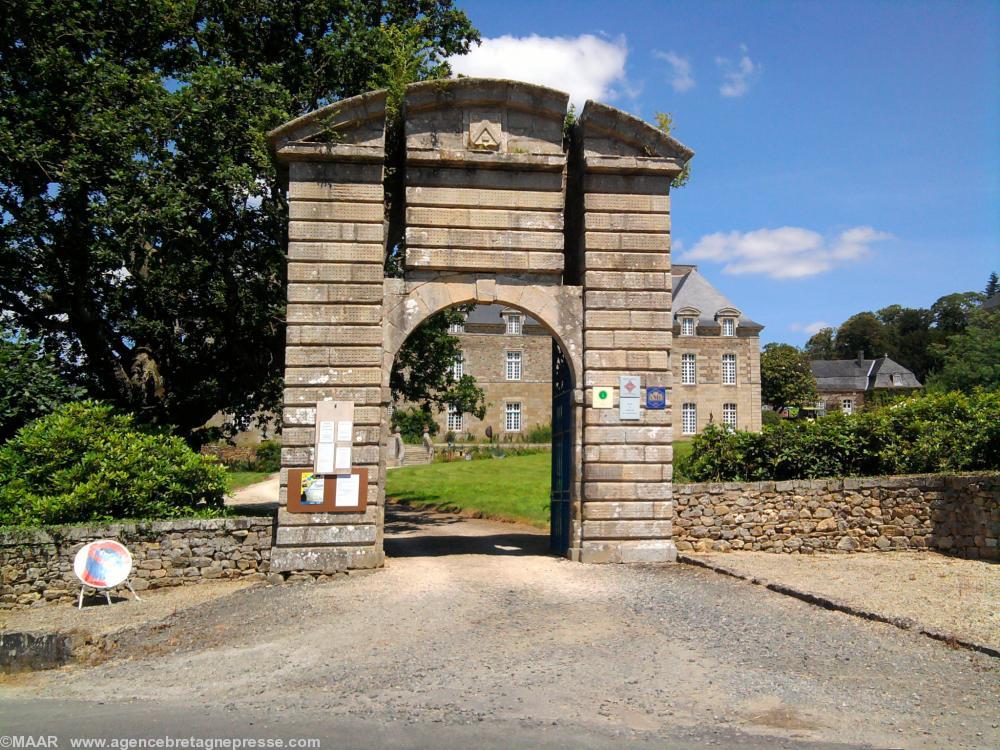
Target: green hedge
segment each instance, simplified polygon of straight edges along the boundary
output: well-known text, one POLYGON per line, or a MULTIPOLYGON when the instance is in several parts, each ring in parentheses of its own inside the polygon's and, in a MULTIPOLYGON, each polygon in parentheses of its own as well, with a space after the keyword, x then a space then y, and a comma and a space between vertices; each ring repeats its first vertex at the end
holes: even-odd
POLYGON ((130 518, 164 518, 197 515, 218 515, 222 512, 226 478, 225 470, 213 460, 193 452, 181 438, 144 431, 134 424, 132 416, 117 414, 108 405, 89 401, 67 404, 22 428, 15 436, 0 447, 0 525, 32 525, 86 522, 130 518))
POLYGON ((956 392, 909 397, 884 407, 854 415, 833 414, 810 421, 785 422, 765 426, 760 433, 732 431, 712 425, 693 439, 691 454, 678 462, 678 469, 693 482, 781 480, 847 476, 868 476, 1000 469, 1000 392, 978 392, 968 395, 956 392))

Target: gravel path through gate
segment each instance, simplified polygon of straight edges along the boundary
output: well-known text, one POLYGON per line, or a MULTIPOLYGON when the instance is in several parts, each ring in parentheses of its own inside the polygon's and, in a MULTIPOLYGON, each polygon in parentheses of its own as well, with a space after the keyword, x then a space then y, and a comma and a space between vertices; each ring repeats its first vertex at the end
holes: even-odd
POLYGON ((381 747, 458 746, 476 736, 479 747, 687 747, 711 744, 738 747, 999 747, 1000 660, 952 648, 911 633, 818 608, 741 581, 683 565, 638 567, 580 565, 544 554, 548 538, 533 528, 396 508, 387 525, 388 569, 322 583, 247 589, 170 618, 166 627, 142 630, 121 642, 118 657, 98 667, 57 670, 0 686, 0 710, 39 698, 67 701, 87 700, 98 685, 108 706, 152 706, 165 721, 185 706, 237 717, 280 717, 302 728, 321 724, 331 730, 372 726, 381 747))

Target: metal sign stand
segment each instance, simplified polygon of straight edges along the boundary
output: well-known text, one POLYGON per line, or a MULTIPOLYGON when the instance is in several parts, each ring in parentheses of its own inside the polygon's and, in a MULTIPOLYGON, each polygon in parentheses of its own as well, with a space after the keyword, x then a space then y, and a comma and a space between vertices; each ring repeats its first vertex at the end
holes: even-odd
MULTIPOLYGON (((102 590, 94 587, 89 587, 82 584, 78 599, 78 609, 82 609, 82 606, 84 594, 86 588, 93 588, 96 594, 102 590)), ((124 584, 132 594, 137 601, 142 601, 141 597, 136 592, 131 585, 129 580, 125 580, 124 584)), ((116 586, 103 589, 108 605, 111 605, 110 590, 118 587, 116 586)))

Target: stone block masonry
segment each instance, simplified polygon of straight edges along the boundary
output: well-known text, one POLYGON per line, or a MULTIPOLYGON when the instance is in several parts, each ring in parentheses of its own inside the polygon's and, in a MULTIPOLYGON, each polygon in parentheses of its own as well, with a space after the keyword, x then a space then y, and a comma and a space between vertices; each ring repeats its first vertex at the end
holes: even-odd
POLYGON ((316 124, 304 117, 272 132, 273 143, 288 167, 289 226, 287 340, 279 503, 286 506, 288 470, 312 467, 316 403, 325 400, 347 400, 355 402, 352 466, 368 469, 367 514, 313 514, 296 517, 283 511, 271 561, 271 570, 322 573, 350 568, 379 567, 382 563, 382 474, 383 410, 387 395, 381 377, 385 225, 385 197, 383 188, 385 92, 374 92, 328 106, 323 120, 340 124, 335 145, 309 140, 316 124))
POLYGON ((279 514, 271 571, 319 573, 383 565, 383 509, 391 368, 406 337, 435 312, 457 304, 499 304, 518 309, 538 321, 559 344, 559 430, 554 431, 565 467, 557 490, 562 532, 552 542, 573 559, 591 562, 652 562, 672 559, 670 485, 670 411, 647 412, 641 423, 621 423, 610 413, 591 413, 589 388, 616 384, 619 374, 638 374, 646 384, 670 386, 670 179, 681 172, 693 152, 651 126, 607 106, 588 101, 576 125, 565 132, 568 94, 526 83, 485 79, 462 79, 418 83, 407 87, 401 111, 405 149, 385 154, 385 92, 373 92, 335 103, 274 130, 268 135, 278 161, 287 167, 290 205, 287 331, 281 503, 286 502, 288 470, 310 467, 317 402, 330 399, 354 401, 353 465, 369 469, 368 512, 361 514, 279 514), (402 278, 383 278, 383 259, 404 246, 402 278), (640 464, 627 457, 635 446, 643 446, 640 464))
POLYGON ((80 584, 73 571, 74 555, 84 544, 100 539, 117 539, 127 546, 133 557, 132 585, 137 591, 192 584, 215 579, 262 578, 269 572, 273 529, 272 518, 187 519, 79 526, 66 526, 0 532, 0 609, 10 609, 76 599, 80 584))
MULTIPOLYGON (((582 252, 574 267, 580 272, 584 298, 584 414, 582 467, 582 522, 579 558, 582 562, 657 562, 673 560, 677 553, 671 540, 673 515, 671 499, 672 410, 643 411, 641 421, 621 421, 617 409, 589 409, 595 387, 618 388, 620 375, 639 375, 643 394, 648 386, 671 386, 670 351, 672 344, 670 255, 670 184, 679 164, 638 145, 641 124, 617 110, 588 102, 579 120, 571 170, 577 204, 569 207, 570 227, 582 252)), ((677 153, 675 142, 656 143, 662 154, 677 153)))
POLYGON ((679 551, 725 551, 748 550, 782 553, 855 552, 932 549, 965 558, 1000 560, 1000 473, 949 476, 929 475, 766 482, 674 485, 674 538, 679 551))

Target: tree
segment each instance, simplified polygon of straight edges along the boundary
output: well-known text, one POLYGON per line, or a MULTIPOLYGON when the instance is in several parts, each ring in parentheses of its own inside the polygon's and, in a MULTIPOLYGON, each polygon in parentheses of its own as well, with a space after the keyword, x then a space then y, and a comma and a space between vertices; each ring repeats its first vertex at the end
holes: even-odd
POLYGON ((929 372, 933 369, 935 362, 930 350, 932 339, 931 324, 934 316, 930 310, 893 305, 878 312, 877 317, 882 321, 886 348, 884 352, 894 360, 908 367, 920 381, 925 380, 929 372))
POLYGON ((397 355, 390 377, 390 385, 395 403, 407 402, 419 405, 429 416, 433 404, 439 409, 450 403, 462 413, 469 413, 482 420, 486 411, 485 395, 472 376, 464 375, 455 380, 453 365, 462 352, 459 339, 448 332, 452 324, 464 323, 468 307, 457 307, 447 309, 431 317, 411 334, 397 355))
POLYGON ((92 393, 155 423, 175 425, 186 434, 223 409, 245 424, 254 412, 280 402, 284 347, 283 302, 287 208, 264 135, 270 129, 303 112, 367 89, 375 74, 396 54, 390 26, 424 42, 413 75, 422 78, 447 74, 446 55, 464 53, 479 36, 451 0, 309 0, 293 3, 276 0, 152 0, 139 4, 120 0, 28 0, 6 4, 0 32, 0 250, 0 297, 14 323, 56 355, 92 393))
POLYGON ((997 295, 1000 291, 1000 279, 996 272, 992 272, 989 277, 987 285, 985 289, 985 296, 988 298, 997 295))
POLYGON ((784 407, 801 407, 814 404, 817 398, 816 381, 811 369, 809 357, 794 346, 780 343, 769 343, 763 349, 761 356, 761 393, 763 402, 777 409, 784 407))
POLYGON ((851 317, 838 328, 835 338, 835 346, 837 358, 844 359, 850 359, 856 357, 859 351, 867 357, 878 357, 885 353, 887 348, 887 342, 882 322, 872 312, 862 312, 851 317))
POLYGON ((934 328, 938 337, 946 337, 964 331, 968 323, 971 312, 980 307, 986 296, 977 292, 952 293, 941 297, 930 308, 934 328))
POLYGON ((83 391, 63 377, 54 358, 44 353, 36 342, 19 340, 10 332, 0 331, 0 443, 12 437, 23 425, 36 418, 49 413, 59 405, 82 397, 83 391))
POLYGON ((834 341, 835 333, 835 329, 831 327, 826 327, 821 329, 811 337, 806 344, 804 350, 810 360, 830 360, 837 358, 834 341))
POLYGON ((936 347, 942 362, 941 370, 929 377, 927 385, 930 390, 957 390, 969 392, 976 388, 991 390, 1000 390, 1000 309, 986 310, 980 308, 970 313, 968 324, 964 331, 948 337, 945 343, 936 347))

